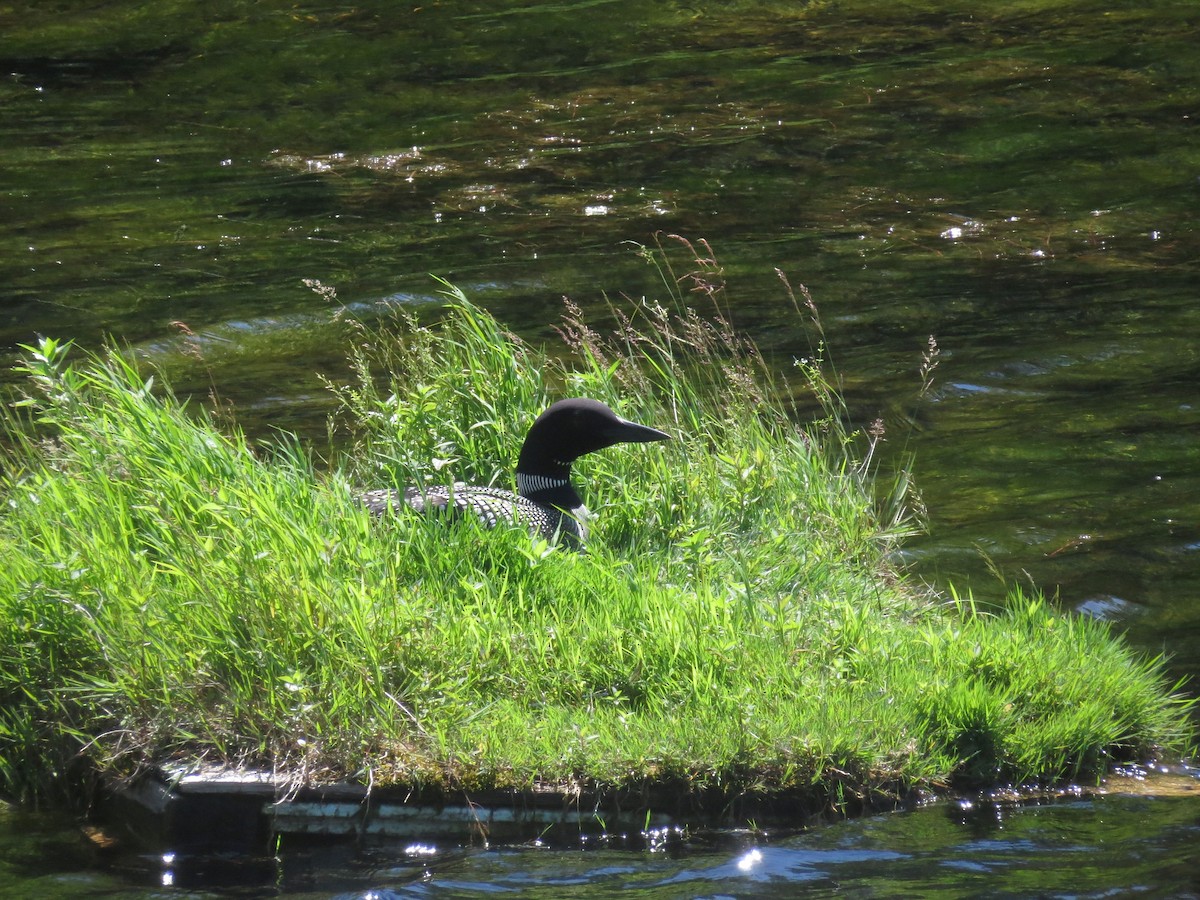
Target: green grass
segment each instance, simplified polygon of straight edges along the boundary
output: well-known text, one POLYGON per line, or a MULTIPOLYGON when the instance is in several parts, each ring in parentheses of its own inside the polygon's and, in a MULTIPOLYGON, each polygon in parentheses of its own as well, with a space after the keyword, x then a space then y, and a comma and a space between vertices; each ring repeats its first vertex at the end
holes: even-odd
MULTIPOLYGON (((818 804, 882 789, 1093 777, 1111 762, 1189 745, 1188 704, 1165 683, 1159 661, 1143 659, 1101 622, 1060 615, 1040 599, 1014 594, 1007 608, 984 613, 968 601, 918 590, 888 564, 910 525, 904 513, 905 472, 881 485, 870 446, 845 431, 837 394, 822 377, 821 348, 796 373, 824 405, 815 421, 798 426, 787 387, 723 321, 639 303, 613 309, 619 325, 605 338, 569 309, 561 348, 529 347, 452 289, 444 318, 428 327, 401 316, 366 328, 352 323, 351 371, 336 390, 353 447, 323 473, 291 438, 257 448, 160 390, 116 351, 68 363, 66 347, 47 339, 28 352, 29 395, 8 424, 0 527, 0 790, 28 798, 65 790, 71 761, 80 754, 115 773, 176 757, 279 767, 303 780, 356 779, 429 788, 527 787, 539 783, 626 787, 658 783, 729 793, 791 791, 818 804), (508 486, 525 427, 549 402, 564 395, 593 395, 631 418, 674 432, 671 443, 613 448, 580 461, 576 476, 596 517, 586 555, 551 549, 517 528, 492 530, 405 514, 377 523, 355 504, 356 487, 455 479, 508 486)), ((695 283, 714 284, 702 265, 695 283)))

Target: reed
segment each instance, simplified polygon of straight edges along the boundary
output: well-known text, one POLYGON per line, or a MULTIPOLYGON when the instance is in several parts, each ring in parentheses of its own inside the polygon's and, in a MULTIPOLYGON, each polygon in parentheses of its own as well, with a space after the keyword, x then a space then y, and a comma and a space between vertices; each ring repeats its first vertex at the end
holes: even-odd
MULTIPOLYGON (((30 390, 7 421, 0 553, 0 790, 28 798, 66 791, 73 758, 119 773, 176 756, 276 768, 300 782, 350 778, 425 788, 529 787, 541 783, 617 787, 670 782, 694 790, 798 792, 818 803, 906 787, 1094 777, 1111 762, 1189 746, 1188 701, 1164 681, 1160 661, 1141 658, 1103 623, 1059 614, 1038 598, 1015 594, 1005 609, 983 612, 967 599, 921 591, 892 568, 893 550, 912 527, 903 503, 907 470, 882 485, 868 436, 853 435, 818 355, 798 372, 825 411, 798 425, 787 385, 720 316, 701 318, 677 292, 668 304, 614 304, 615 329, 600 335, 571 307, 560 326, 565 345, 547 350, 520 341, 451 287, 441 320, 425 325, 403 314, 357 327, 348 377, 335 390, 350 448, 324 473, 293 438, 260 447, 180 402, 116 351, 68 362, 68 347, 48 339, 29 349, 22 369, 30 390), (596 396, 629 417, 673 431, 675 441, 595 453, 576 467, 595 517, 587 554, 565 553, 514 528, 491 530, 404 513, 376 522, 354 501, 357 487, 459 480, 508 486, 526 424, 553 399, 566 395, 596 396)), ((663 267, 667 285, 687 283, 663 267)))

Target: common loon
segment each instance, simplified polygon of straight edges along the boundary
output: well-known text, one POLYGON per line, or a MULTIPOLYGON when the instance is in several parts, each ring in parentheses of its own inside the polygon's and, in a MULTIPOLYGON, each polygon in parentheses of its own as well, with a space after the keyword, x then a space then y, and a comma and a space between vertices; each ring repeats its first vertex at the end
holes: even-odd
POLYGON ((373 490, 362 495, 362 501, 375 516, 399 509, 403 503, 421 512, 472 511, 490 528, 502 521, 523 523, 535 534, 575 549, 581 548, 587 538, 586 520, 588 512, 570 479, 572 463, 579 457, 619 443, 670 440, 668 433, 618 417, 608 406, 596 400, 579 398, 557 401, 536 419, 526 436, 518 461, 516 474, 517 492, 457 483, 452 486, 407 487, 403 492, 389 489, 373 490))

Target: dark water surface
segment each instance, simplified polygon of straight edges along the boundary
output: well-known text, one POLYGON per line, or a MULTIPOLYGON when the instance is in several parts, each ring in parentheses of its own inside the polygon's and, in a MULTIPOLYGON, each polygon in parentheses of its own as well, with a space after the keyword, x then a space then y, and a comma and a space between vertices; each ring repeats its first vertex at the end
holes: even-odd
MULTIPOLYGON (((784 366, 810 347, 772 269, 812 289, 855 417, 886 420, 892 448, 913 450, 930 532, 907 548, 916 576, 998 597, 989 561, 1009 580, 1031 579, 1069 607, 1113 618, 1149 653, 1170 653, 1175 675, 1200 674, 1200 6, 1193 2, 936 2, 522 3, 114 2, 85 5, 16 1, 0 7, 0 363, 38 332, 96 345, 109 335, 162 364, 182 393, 218 391, 252 434, 279 426, 321 439, 329 403, 317 376, 345 373, 333 306, 300 283, 310 277, 335 287, 345 304, 436 301, 432 272, 450 279, 528 338, 549 338, 564 295, 598 311, 607 297, 664 297, 654 275, 628 247, 664 232, 709 240, 725 267, 732 318, 784 366), (918 404, 920 356, 932 334, 941 352, 932 395, 918 404)), ((1196 801, 1106 801, 1017 810, 978 847, 940 811, 870 820, 764 847, 761 869, 721 886, 738 852, 652 856, 497 851, 449 858, 423 892, 559 877, 577 887, 638 886, 654 896, 756 892, 848 881, 874 897, 922 869, 972 894, 998 873, 1085 869, 1123 889, 1143 876, 1113 827, 1137 819, 1135 850, 1170 872, 1180 830, 1196 832, 1196 801)), ((1063 876, 1047 893, 1099 894, 1063 876)))
POLYGON ((65 824, 51 818, 0 813, 0 895, 46 898, 108 896, 127 898, 228 896, 309 898, 470 897, 499 894, 549 898, 620 895, 651 898, 810 897, 1090 897, 1111 896, 1200 897, 1200 814, 1195 797, 1112 797, 1021 804, 955 804, 851 820, 790 834, 721 833, 691 838, 665 837, 659 846, 634 850, 597 843, 569 851, 536 846, 492 848, 415 843, 383 849, 281 847, 277 854, 259 859, 195 859, 99 852, 65 824))

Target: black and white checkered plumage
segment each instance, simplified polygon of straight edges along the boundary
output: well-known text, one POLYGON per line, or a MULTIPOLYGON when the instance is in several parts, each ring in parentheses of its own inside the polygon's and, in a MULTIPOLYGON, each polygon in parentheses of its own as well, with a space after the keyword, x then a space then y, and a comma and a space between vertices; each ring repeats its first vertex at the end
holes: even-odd
POLYGON ((586 508, 582 505, 565 511, 556 507, 539 503, 513 492, 498 488, 473 486, 458 482, 451 486, 431 486, 425 489, 410 487, 401 492, 387 489, 366 492, 362 499, 370 511, 378 515, 398 510, 400 503, 421 512, 456 514, 469 513, 477 516, 486 527, 493 527, 501 523, 519 523, 527 525, 530 531, 552 542, 556 537, 568 546, 581 546, 586 538, 586 508))
POLYGON ((489 528, 503 522, 524 524, 534 533, 549 541, 559 541, 572 548, 581 548, 587 538, 587 510, 570 479, 572 462, 584 455, 622 442, 647 442, 669 439, 667 433, 620 418, 600 401, 581 398, 558 401, 537 418, 526 437, 517 465, 517 492, 457 483, 452 486, 409 487, 403 491, 384 489, 363 493, 362 502, 377 516, 406 507, 433 513, 474 514, 489 528))

